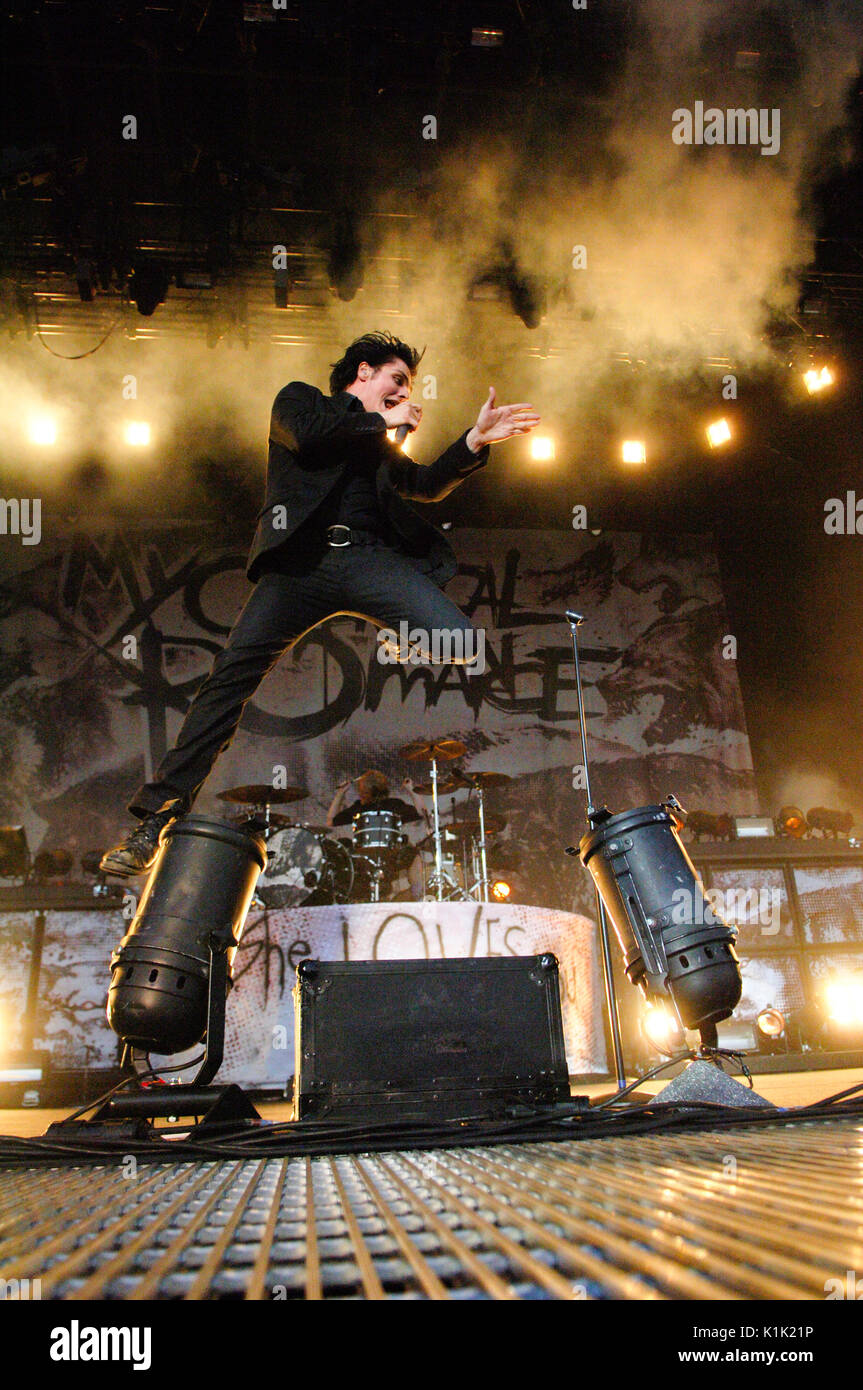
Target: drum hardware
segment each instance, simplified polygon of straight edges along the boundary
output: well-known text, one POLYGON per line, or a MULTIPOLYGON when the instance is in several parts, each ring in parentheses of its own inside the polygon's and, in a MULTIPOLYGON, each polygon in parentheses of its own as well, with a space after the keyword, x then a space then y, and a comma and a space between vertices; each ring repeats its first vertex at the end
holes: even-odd
POLYGON ((433 803, 433 826, 435 865, 433 873, 426 884, 426 890, 431 889, 437 896, 437 901, 443 901, 445 883, 450 889, 455 887, 449 876, 444 874, 442 848, 439 798, 440 794, 438 770, 438 761, 451 761, 464 756, 467 751, 466 745, 455 739, 444 738, 432 741, 419 740, 400 749, 400 756, 409 762, 418 761, 428 761, 431 765, 431 791, 433 803))
POLYGON ((263 810, 237 816, 234 823, 240 827, 258 833, 266 840, 272 837, 277 831, 293 827, 297 823, 289 816, 278 813, 267 813, 263 810))
POLYGON ((487 903, 489 899, 489 878, 487 848, 487 835, 496 833, 504 828, 507 822, 499 817, 485 817, 485 792, 487 787, 500 786, 511 780, 508 775, 492 771, 480 772, 461 772, 464 783, 477 793, 478 805, 478 815, 476 820, 462 822, 479 832, 473 839, 471 848, 473 873, 470 894, 476 901, 487 903))

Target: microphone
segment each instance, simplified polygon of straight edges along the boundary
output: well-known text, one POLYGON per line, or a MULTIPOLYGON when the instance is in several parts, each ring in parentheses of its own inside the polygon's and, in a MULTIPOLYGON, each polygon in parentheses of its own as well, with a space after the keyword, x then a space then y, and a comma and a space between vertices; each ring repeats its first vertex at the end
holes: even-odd
POLYGON ((404 423, 397 426, 395 432, 395 442, 398 447, 401 447, 407 437, 412 431, 410 425, 404 423))

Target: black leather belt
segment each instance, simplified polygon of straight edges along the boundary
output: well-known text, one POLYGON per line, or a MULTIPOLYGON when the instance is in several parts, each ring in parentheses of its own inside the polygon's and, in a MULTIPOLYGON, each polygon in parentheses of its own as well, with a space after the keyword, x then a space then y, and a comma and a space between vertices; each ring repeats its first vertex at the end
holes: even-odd
POLYGON ((337 524, 327 528, 324 534, 324 538, 329 546, 336 548, 341 548, 356 544, 373 544, 382 538, 374 533, 350 528, 345 525, 337 524))

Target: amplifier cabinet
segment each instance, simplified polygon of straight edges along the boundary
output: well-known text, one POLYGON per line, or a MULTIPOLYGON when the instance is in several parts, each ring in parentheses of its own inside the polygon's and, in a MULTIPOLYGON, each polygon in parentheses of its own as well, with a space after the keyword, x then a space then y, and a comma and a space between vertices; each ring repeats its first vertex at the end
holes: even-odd
POLYGON ((424 1120, 502 1116, 513 1105, 554 1104, 570 1098, 561 1014, 557 958, 547 953, 526 957, 330 962, 309 959, 299 963, 295 992, 295 1114, 297 1118, 412 1122, 424 1120))

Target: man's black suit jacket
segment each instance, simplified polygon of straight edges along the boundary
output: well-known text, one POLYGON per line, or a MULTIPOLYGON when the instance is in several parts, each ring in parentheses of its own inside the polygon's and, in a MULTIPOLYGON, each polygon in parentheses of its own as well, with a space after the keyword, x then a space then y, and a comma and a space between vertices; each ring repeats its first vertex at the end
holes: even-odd
POLYGON ((441 531, 423 518, 402 499, 409 498, 430 502, 443 499, 466 477, 488 461, 488 445, 475 455, 465 443, 467 431, 429 466, 418 465, 386 439, 387 424, 379 413, 366 411, 359 399, 346 391, 327 396, 309 384, 292 381, 277 394, 271 416, 266 494, 247 566, 248 579, 256 581, 264 567, 262 559, 293 540, 292 553, 312 548, 314 525, 304 526, 338 483, 350 461, 366 459, 375 471, 377 493, 390 541, 420 570, 442 586, 456 573, 455 555, 441 531))

